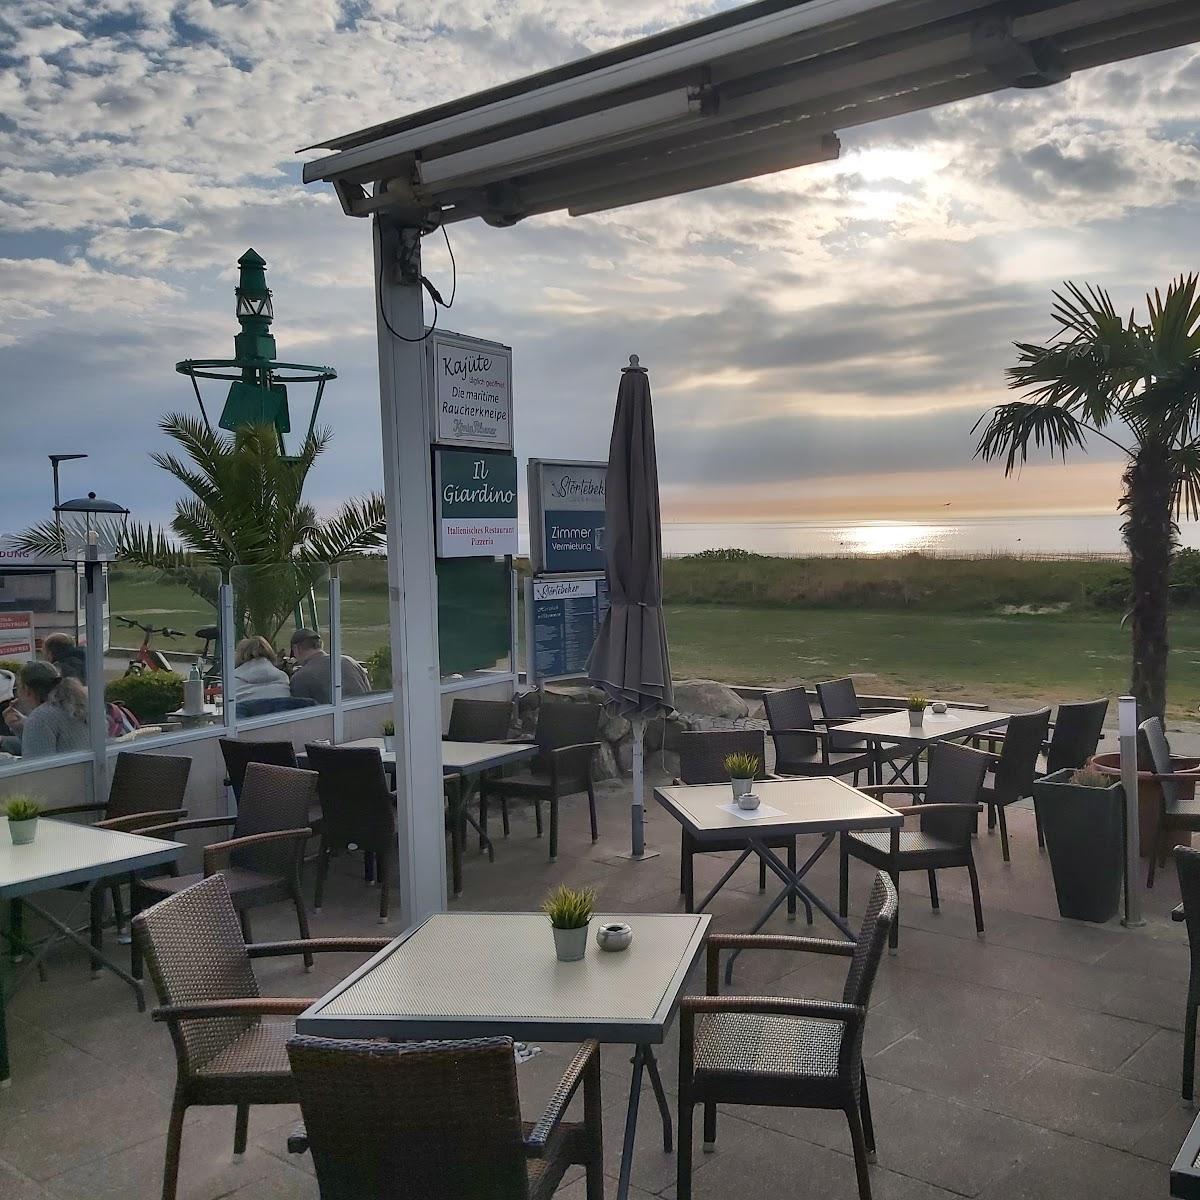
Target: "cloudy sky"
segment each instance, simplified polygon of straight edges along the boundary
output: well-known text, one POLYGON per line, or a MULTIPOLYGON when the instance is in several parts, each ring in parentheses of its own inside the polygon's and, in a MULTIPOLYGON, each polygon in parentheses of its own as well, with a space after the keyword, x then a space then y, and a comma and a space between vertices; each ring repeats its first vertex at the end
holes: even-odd
MULTIPOLYGON (((941 516, 948 501, 958 514, 1111 512, 1120 468, 1101 452, 1069 469, 1033 466, 1016 482, 972 461, 972 423, 1000 399, 1012 340, 1046 337, 1049 290, 1066 276, 1106 284, 1124 305, 1197 261, 1200 50, 1188 49, 1079 75, 1059 88, 1002 95, 845 133, 841 161, 596 217, 541 216, 509 230, 454 226, 459 299, 444 325, 513 345, 519 454, 603 458, 619 367, 636 351, 652 372, 667 518, 742 521, 941 516)), ((314 499, 324 508, 381 480, 368 224, 344 217, 330 192, 300 185, 297 148, 727 7, 675 0, 429 0, 421 5, 370 0, 8 0, 0 9, 0 384, 6 529, 46 515, 50 503, 47 452, 89 451, 91 462, 67 469, 67 491, 93 489, 128 503, 142 520, 169 515, 174 487, 147 462, 161 412, 195 405, 175 360, 232 354, 234 259, 251 244, 268 260, 281 359, 331 363, 340 372, 323 408, 337 439, 314 477, 314 499)), ((425 270, 448 285, 445 247, 430 238, 425 270)))

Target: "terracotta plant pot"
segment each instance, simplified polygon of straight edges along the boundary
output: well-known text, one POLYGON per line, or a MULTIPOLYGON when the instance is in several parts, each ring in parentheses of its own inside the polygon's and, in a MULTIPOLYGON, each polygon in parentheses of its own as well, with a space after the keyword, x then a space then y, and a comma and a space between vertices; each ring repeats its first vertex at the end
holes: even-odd
MULTIPOLYGON (((1141 858, 1148 858, 1150 849, 1155 843, 1159 813, 1162 801, 1161 785, 1154 777, 1154 772, 1138 771, 1139 843, 1141 858)), ((1120 778, 1120 753, 1108 753, 1094 756, 1086 764, 1105 774, 1120 778)), ((1200 759, 1173 756, 1171 760, 1173 772, 1188 772, 1200 770, 1200 759)), ((1191 846, 1191 834, 1181 833, 1174 838, 1172 845, 1191 846)), ((1179 781, 1185 798, 1190 799, 1194 796, 1195 784, 1179 781)))

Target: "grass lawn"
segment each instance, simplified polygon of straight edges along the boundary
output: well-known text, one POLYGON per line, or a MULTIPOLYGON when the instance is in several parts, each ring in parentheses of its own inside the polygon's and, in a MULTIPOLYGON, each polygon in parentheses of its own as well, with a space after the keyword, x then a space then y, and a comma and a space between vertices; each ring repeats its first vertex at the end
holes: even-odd
MULTIPOLYGON (((1117 615, 1068 613, 1033 616, 1004 616, 927 612, 891 612, 686 605, 666 608, 674 675, 756 684, 814 681, 849 672, 878 676, 883 690, 901 693, 914 690, 964 698, 1004 697, 1058 701, 1120 694, 1129 683, 1130 641, 1117 615)), ((1170 708, 1174 716, 1194 715, 1200 700, 1200 614, 1182 610, 1171 617, 1170 708)))

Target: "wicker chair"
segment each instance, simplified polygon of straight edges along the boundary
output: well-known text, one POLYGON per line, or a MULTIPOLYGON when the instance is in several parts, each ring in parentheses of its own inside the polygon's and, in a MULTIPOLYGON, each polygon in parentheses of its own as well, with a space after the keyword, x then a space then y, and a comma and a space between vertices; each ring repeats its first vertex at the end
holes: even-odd
MULTIPOLYGON (((764 781, 768 776, 765 769, 765 733, 759 729, 726 730, 685 732, 677 736, 676 746, 679 756, 680 774, 676 784, 693 785, 728 783, 730 775, 723 764, 730 754, 749 754, 758 758, 759 768, 756 778, 764 781)), ((694 855, 698 853, 743 852, 749 847, 745 838, 732 837, 718 841, 697 842, 686 829, 681 829, 681 867, 680 890, 685 899, 685 911, 694 912, 694 855)), ((766 845, 775 849, 787 849, 789 869, 796 870, 796 840, 794 836, 782 835, 766 839, 766 845)), ((759 890, 766 888, 766 863, 759 859, 759 890)), ((795 914, 795 894, 788 896, 788 915, 795 914)), ((812 914, 808 911, 808 921, 812 922, 812 914)))
POLYGON ((703 1104, 705 1149, 715 1144, 717 1103, 842 1110, 849 1124, 861 1200, 871 1200, 868 1163, 875 1146, 862 1053, 863 1032, 874 979, 897 907, 897 893, 887 875, 877 874, 857 942, 774 935, 711 935, 707 944, 707 996, 682 998, 680 1009, 678 1200, 692 1200, 693 1106, 703 1104), (841 1002, 787 997, 719 996, 719 952, 726 949, 792 950, 849 957, 850 963, 841 1002))
POLYGON ((295 1085, 289 1070, 285 1046, 294 1024, 263 1022, 263 1016, 295 1016, 315 1001, 309 998, 270 999, 262 997, 250 963, 255 958, 334 951, 373 953, 387 946, 388 939, 342 938, 246 945, 224 878, 219 874, 194 884, 137 915, 133 920, 135 943, 144 957, 161 1006, 151 1014, 168 1025, 177 1058, 177 1077, 168 1132, 162 1192, 163 1200, 175 1200, 184 1114, 193 1105, 236 1105, 234 1154, 245 1152, 250 1104, 296 1103, 295 1085))
POLYGON ((318 789, 323 815, 314 901, 314 908, 320 911, 330 860, 333 856, 353 848, 363 852, 367 881, 377 876, 380 892, 379 919, 384 922, 388 917, 390 884, 398 852, 395 813, 395 799, 389 787, 379 749, 307 744, 306 749, 308 763, 318 772, 318 789))
POLYGON ((1175 921, 1186 921, 1190 954, 1190 971, 1183 1034, 1182 1097, 1190 1105, 1194 1099, 1194 1075, 1197 1017, 1200 1006, 1200 851, 1189 847, 1175 847, 1175 853, 1182 903, 1171 913, 1175 921))
POLYGON ((556 861, 558 848, 559 803, 562 797, 587 791, 592 841, 598 840, 598 823, 592 772, 593 757, 599 746, 600 705, 592 704, 544 700, 539 708, 534 740, 539 751, 528 769, 480 780, 480 823, 486 835, 489 800, 500 800, 504 830, 508 832, 508 800, 515 798, 532 800, 538 837, 543 833, 541 803, 548 802, 550 812, 549 861, 556 861))
MULTIPOLYGON (((237 816, 183 820, 143 831, 154 836, 169 837, 191 830, 233 826, 231 839, 205 846, 202 872, 181 876, 137 879, 134 888, 136 906, 140 909, 220 871, 240 917, 245 941, 252 941, 248 909, 288 899, 294 906, 301 938, 310 936, 300 882, 300 870, 304 846, 312 831, 304 824, 317 785, 314 772, 253 762, 247 768, 237 816)), ((141 962, 134 945, 134 977, 141 978, 141 962)))
POLYGON ((290 741, 250 741, 222 738, 219 743, 226 769, 227 782, 233 791, 235 799, 240 800, 242 786, 248 764, 254 762, 296 768, 298 764, 294 748, 290 741))
POLYGON ((572 1163, 585 1166, 587 1200, 602 1200, 604 1193, 602 1150, 600 1057, 598 1043, 588 1042, 579 1050, 537 1124, 522 1124, 513 1043, 509 1037, 401 1044, 297 1036, 286 1043, 305 1126, 289 1138, 289 1150, 312 1153, 321 1200, 549 1200, 572 1163), (562 1117, 582 1083, 584 1106, 582 1123, 567 1123, 562 1117))
MULTIPOLYGON (((879 706, 863 708, 860 704, 853 681, 849 676, 816 684, 816 689, 823 716, 829 724, 859 720, 867 716, 897 711, 897 706, 879 706)), ((852 734, 834 734, 830 743, 832 749, 840 753, 863 752, 864 740, 852 734)))
POLYGON ((1149 862, 1147 888, 1153 887, 1157 864, 1165 865, 1174 837, 1179 834, 1200 831, 1200 799, 1195 798, 1195 790, 1200 772, 1177 772, 1160 718, 1154 717, 1141 723, 1139 733, 1147 749, 1155 774, 1151 776, 1139 772, 1139 779, 1156 781, 1159 786, 1159 807, 1153 844, 1146 849, 1149 862))
POLYGON ((453 702, 445 740, 459 742, 487 742, 502 741, 508 738, 512 720, 512 702, 456 698, 453 702))
POLYGON ((1045 742, 1049 724, 1050 708, 1044 708, 1027 713, 1014 715, 1008 721, 999 757, 994 756, 992 783, 981 788, 980 799, 987 807, 989 831, 995 830, 998 818, 1001 838, 1003 861, 1010 862, 1009 846, 1005 812, 1007 806, 1030 796, 1037 773, 1039 755, 1045 742))
POLYGON ((805 776, 836 776, 852 774, 856 786, 861 771, 869 770, 870 760, 866 751, 854 752, 830 751, 835 734, 826 729, 818 729, 812 713, 809 693, 804 686, 766 693, 764 705, 776 754, 775 772, 780 775, 805 776))
MULTIPOLYGON (((992 756, 975 749, 943 741, 931 747, 927 783, 921 786, 871 786, 861 790, 884 799, 895 793, 913 796, 917 803, 896 809, 901 815, 919 817, 920 830, 902 830, 843 832, 840 838, 840 876, 839 911, 844 918, 848 911, 849 858, 856 858, 888 873, 898 892, 901 871, 927 870, 931 905, 935 911, 939 909, 936 870, 965 867, 969 873, 977 932, 983 934, 984 926, 978 878, 973 855, 972 836, 981 807, 978 798, 992 756)), ((892 921, 889 944, 894 948, 898 946, 899 920, 892 921)))

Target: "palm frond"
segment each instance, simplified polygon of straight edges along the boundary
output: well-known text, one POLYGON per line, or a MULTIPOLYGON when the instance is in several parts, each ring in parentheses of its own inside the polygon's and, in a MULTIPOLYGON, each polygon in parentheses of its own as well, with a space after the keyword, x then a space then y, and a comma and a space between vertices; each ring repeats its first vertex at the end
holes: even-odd
MULTIPOLYGON (((975 452, 983 461, 992 461, 1004 455, 1006 475, 1011 474, 1019 464, 1026 463, 1030 444, 1039 449, 1045 448, 1065 459, 1068 449, 1085 447, 1087 429, 1074 414, 1059 406, 1021 401, 1014 401, 992 410, 975 452)), ((985 418, 981 418, 972 429, 973 434, 985 418)))
POLYGON ((304 548, 304 556, 329 562, 336 561, 356 553, 380 548, 386 540, 386 512, 383 496, 377 492, 367 496, 347 501, 336 515, 316 525, 304 548))
POLYGON ((1174 449, 1168 456, 1174 484, 1175 516, 1184 516, 1192 520, 1200 519, 1200 445, 1194 444, 1174 449))

